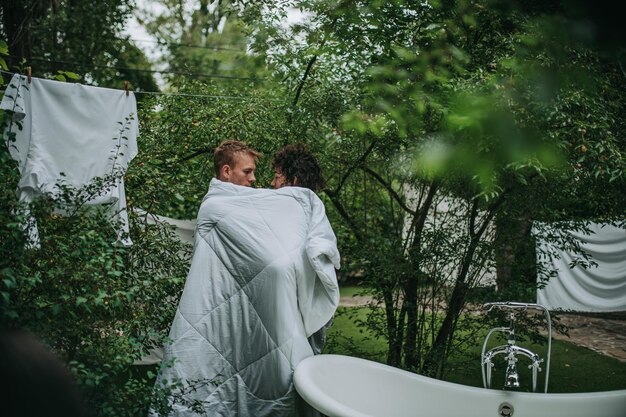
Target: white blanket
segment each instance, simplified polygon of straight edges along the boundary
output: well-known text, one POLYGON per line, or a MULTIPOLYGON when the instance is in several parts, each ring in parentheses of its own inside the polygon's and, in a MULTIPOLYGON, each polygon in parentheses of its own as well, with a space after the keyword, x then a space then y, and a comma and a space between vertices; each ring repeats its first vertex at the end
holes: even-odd
MULTIPOLYGON (((340 261, 335 236, 325 214, 324 205, 314 193, 305 188, 287 187, 278 190, 256 189, 239 186, 213 179, 199 211, 192 264, 170 333, 171 344, 166 349, 164 362, 175 358, 174 367, 161 369, 158 381, 178 379, 189 381, 205 380, 212 381, 186 396, 187 401, 201 400, 207 416, 296 416, 295 391, 292 381, 293 372, 299 361, 314 354, 307 338, 327 324, 338 306, 339 294, 335 271, 340 261)), ((173 416, 196 416, 187 406, 176 405, 173 416)))

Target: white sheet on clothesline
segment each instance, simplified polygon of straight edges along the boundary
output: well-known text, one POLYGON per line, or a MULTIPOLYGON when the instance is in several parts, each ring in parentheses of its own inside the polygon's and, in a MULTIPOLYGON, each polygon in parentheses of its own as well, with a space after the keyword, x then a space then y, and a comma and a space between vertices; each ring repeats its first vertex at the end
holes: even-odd
POLYGON ((597 265, 586 269, 577 266, 570 268, 570 264, 574 258, 571 252, 557 249, 551 244, 537 236, 538 253, 538 262, 548 269, 557 272, 556 276, 550 279, 548 283, 544 288, 537 291, 537 303, 541 304, 552 310, 563 309, 584 312, 603 312, 626 311, 626 229, 606 224, 590 223, 588 226, 592 233, 586 234, 579 232, 568 232, 579 241, 582 249, 589 254, 597 265), (559 257, 541 254, 549 249, 555 250, 559 257))
MULTIPOLYGON (((8 143, 11 155, 18 162, 21 178, 18 186, 20 201, 29 202, 44 193, 57 194, 59 181, 76 188, 87 185, 96 177, 102 177, 116 170, 126 171, 129 163, 137 154, 137 137, 139 133, 136 102, 134 94, 119 90, 33 78, 29 82, 25 76, 15 74, 7 86, 0 108, 12 112, 12 122, 4 133, 6 142, 8 130, 16 134, 16 141, 8 143)), ((123 231, 128 232, 128 219, 123 177, 119 177, 113 187, 107 192, 90 200, 87 204, 92 205, 110 203, 122 224, 123 231)))
POLYGON ((196 219, 177 219, 150 213, 140 208, 135 208, 134 211, 139 217, 144 218, 148 224, 165 223, 171 226, 176 236, 181 242, 193 245, 195 232, 197 221, 196 219))

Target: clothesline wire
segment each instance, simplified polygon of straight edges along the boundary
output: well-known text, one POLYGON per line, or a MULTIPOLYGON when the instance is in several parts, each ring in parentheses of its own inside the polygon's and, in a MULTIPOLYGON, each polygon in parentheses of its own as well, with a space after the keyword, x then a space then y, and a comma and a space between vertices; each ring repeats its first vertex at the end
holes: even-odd
MULTIPOLYGON (((214 98, 237 99, 245 99, 252 98, 252 96, 237 96, 215 95, 194 94, 180 93, 166 93, 162 92, 140 91, 135 91, 134 94, 157 95, 173 96, 192 97, 197 97, 214 98)), ((280 99, 263 99, 270 101, 287 101, 280 99)))
MULTIPOLYGON (((242 52, 246 52, 245 50, 236 48, 232 48, 220 46, 202 45, 186 44, 173 42, 169 42, 157 39, 158 40, 136 39, 132 38, 128 38, 129 41, 137 42, 142 43, 153 43, 157 44, 161 46, 169 46, 180 47, 193 48, 213 50, 223 51, 242 52)), ((122 40, 124 39, 116 38, 122 40)))
POLYGON ((112 69, 118 71, 134 71, 132 72, 167 74, 179 75, 191 77, 214 78, 232 80, 261 80, 264 78, 245 77, 216 74, 198 73, 178 71, 153 70, 138 68, 130 68, 93 64, 87 64, 75 62, 57 60, 53 60, 34 57, 30 60, 51 63, 82 67, 80 68, 89 68, 96 69, 101 68, 112 69))
MULTIPOLYGON (((170 93, 154 91, 132 91, 135 95, 139 94, 148 95, 162 96, 183 97, 206 98, 236 99, 240 100, 249 99, 253 98, 253 96, 239 96, 217 95, 199 94, 177 93, 170 93)), ((6 71, 0 69, 0 73, 11 75, 17 74, 25 76, 24 74, 6 71)), ((270 99, 268 98, 263 100, 272 101, 286 101, 281 99, 270 99)), ((0 90, 0 93, 4 94, 4 91, 0 90)), ((83 85, 89 85, 88 83, 83 85)))

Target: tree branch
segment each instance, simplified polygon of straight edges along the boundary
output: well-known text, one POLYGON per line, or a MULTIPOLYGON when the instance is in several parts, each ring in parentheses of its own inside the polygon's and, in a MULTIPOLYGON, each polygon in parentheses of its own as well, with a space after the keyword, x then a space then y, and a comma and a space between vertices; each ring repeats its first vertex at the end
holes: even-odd
MULTIPOLYGON (((307 79, 311 72, 312 68, 318 57, 320 53, 318 53, 311 57, 307 65, 307 67, 298 85, 295 96, 288 114, 288 122, 290 126, 292 123, 292 117, 293 113, 301 95, 302 90, 307 79)), ((333 29, 337 21, 338 17, 335 17, 330 25, 329 29, 333 29)), ((327 38, 328 37, 324 37, 319 46, 320 51, 326 42, 327 38)))
MULTIPOLYGON (((309 75, 312 67, 319 55, 314 55, 310 60, 297 88, 295 97, 292 103, 292 112, 295 107, 298 101, 305 82, 309 75)), ((289 113, 290 118, 289 122, 291 123, 291 113, 289 113)), ((324 45, 325 39, 320 46, 320 47, 324 45)))
POLYGON ((363 164, 358 166, 364 171, 376 179, 381 185, 389 194, 400 206, 404 210, 410 214, 415 215, 416 211, 409 208, 402 199, 400 195, 392 188, 390 184, 385 181, 381 176, 370 168, 363 164))
POLYGON ((214 149, 213 147, 204 147, 206 148, 201 148, 186 156, 180 158, 179 162, 185 162, 198 156, 207 153, 212 153, 214 149))
POLYGON ((328 189, 324 189, 323 192, 328 196, 335 207, 337 211, 344 220, 348 225, 356 237, 357 241, 362 242, 365 240, 365 236, 361 232, 356 224, 345 208, 343 206, 337 197, 337 193, 335 191, 328 189))
POLYGON ((370 145, 363 155, 348 169, 341 179, 335 191, 337 194, 345 184, 348 178, 351 174, 353 170, 362 165, 369 155, 373 150, 376 143, 377 143, 375 139, 370 145))

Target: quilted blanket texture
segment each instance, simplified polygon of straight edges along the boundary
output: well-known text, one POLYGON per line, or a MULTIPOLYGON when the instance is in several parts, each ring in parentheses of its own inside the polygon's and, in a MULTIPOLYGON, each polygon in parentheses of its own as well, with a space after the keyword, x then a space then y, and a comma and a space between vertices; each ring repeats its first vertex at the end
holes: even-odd
POLYGON ((258 189, 239 186, 213 179, 199 210, 192 263, 170 332, 170 341, 165 351, 164 364, 173 363, 162 367, 157 384, 178 379, 197 388, 184 393, 184 404, 175 404, 172 416, 196 416, 190 404, 194 402, 209 416, 276 417, 308 414, 312 411, 298 402, 292 380, 293 370, 301 360, 312 355, 313 351, 307 339, 330 321, 339 303, 339 291, 335 271, 339 266, 340 259, 335 236, 326 215, 323 203, 311 190, 297 187, 285 187, 278 190, 258 189), (198 381, 209 382, 194 385, 198 381))

